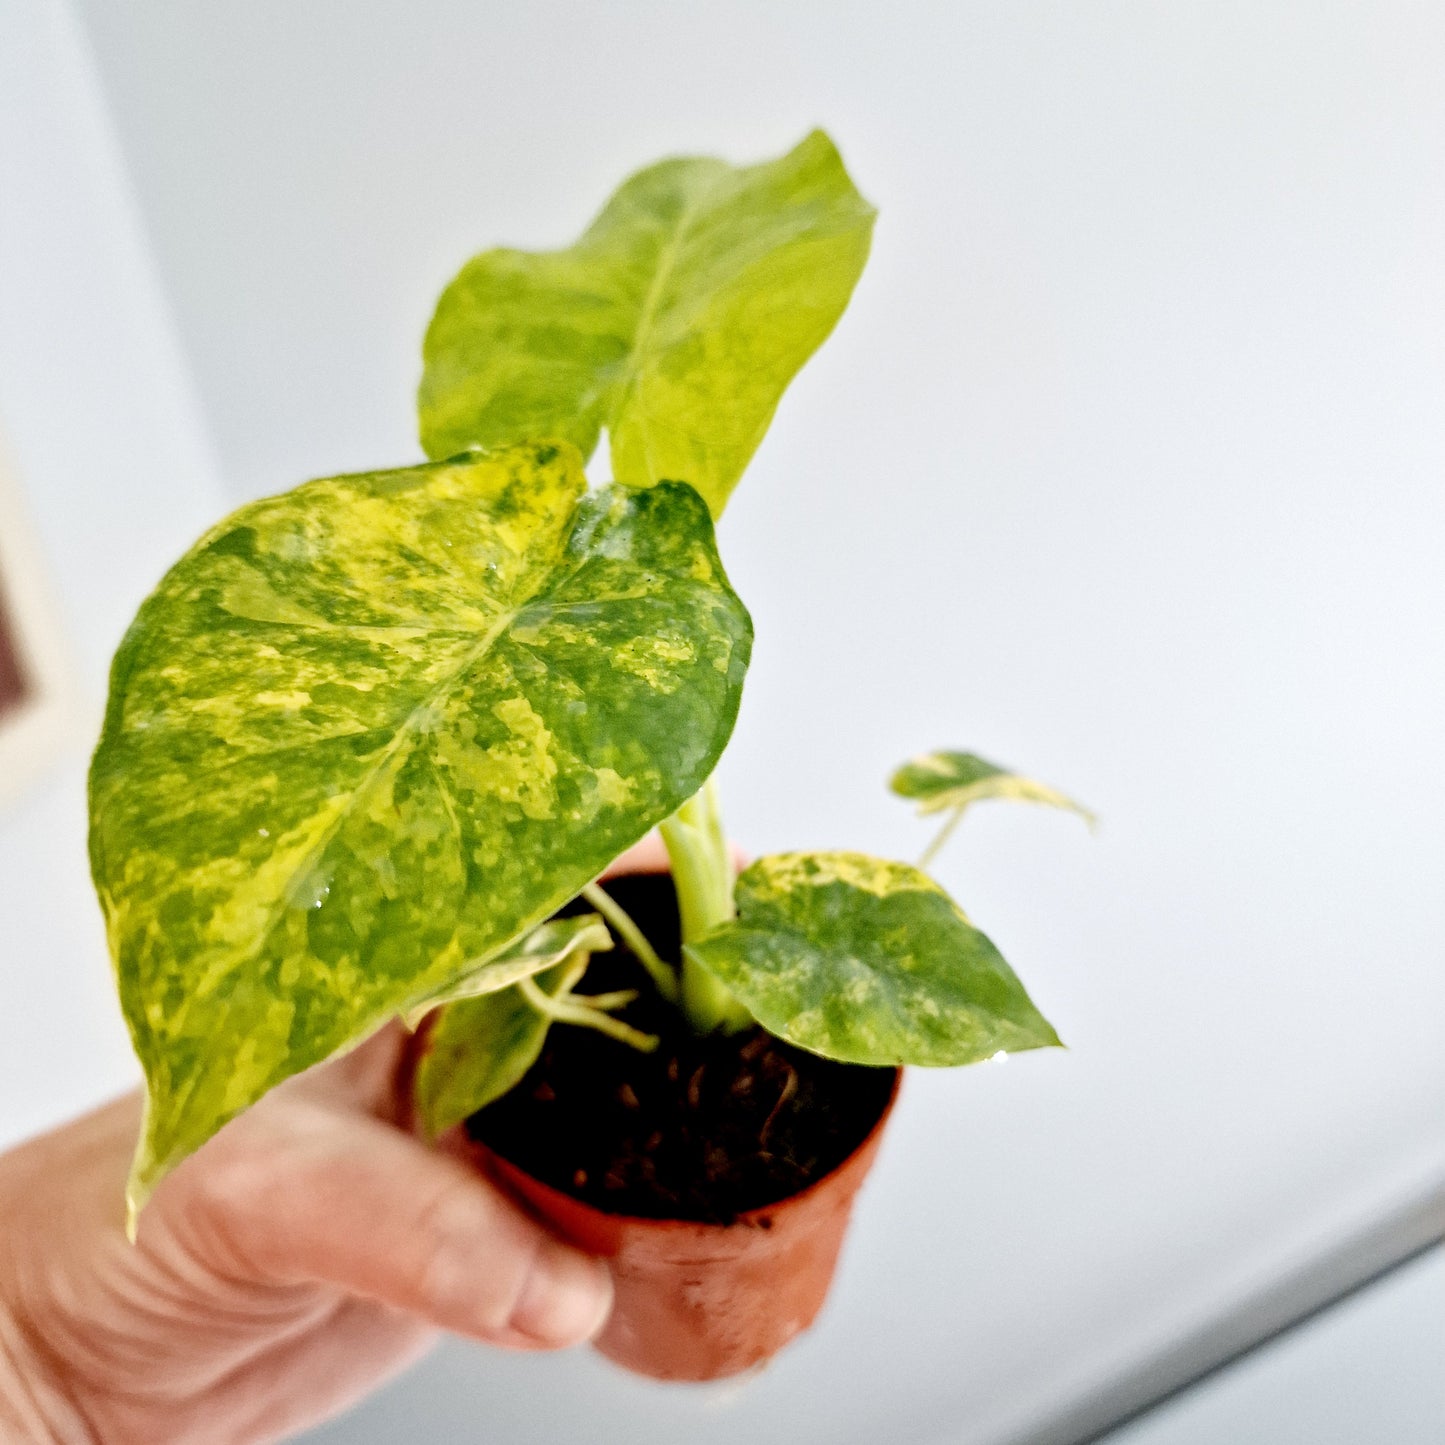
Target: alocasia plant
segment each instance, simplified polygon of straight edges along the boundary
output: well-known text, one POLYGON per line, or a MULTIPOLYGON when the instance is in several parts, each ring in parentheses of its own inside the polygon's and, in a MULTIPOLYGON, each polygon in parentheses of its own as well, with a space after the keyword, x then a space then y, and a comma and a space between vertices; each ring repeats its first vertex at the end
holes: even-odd
MULTIPOLYGON (((493 250, 471 261, 444 293, 427 335, 419 412, 427 465, 315 481, 237 511, 200 540, 143 605, 114 660, 108 712, 90 776, 91 858, 127 1017, 148 1084, 148 1112, 129 1191, 133 1213, 167 1170, 283 1079, 353 1045, 396 1015, 411 1023, 441 1009, 416 1085, 421 1117, 433 1132, 465 1116, 517 1082, 554 1023, 591 1026, 644 1050, 653 1042, 614 1015, 633 995, 579 993, 590 956, 619 936, 699 1032, 753 1024, 831 1059, 945 1066, 1059 1042, 1001 956, 936 883, 916 868, 851 853, 796 853, 758 859, 735 882, 711 775, 733 728, 751 647, 751 622, 718 561, 713 527, 790 379, 837 322, 865 262, 874 218, 826 136, 816 132, 782 159, 744 169, 701 159, 663 161, 626 181, 575 247, 543 255, 493 250), (595 879, 620 852, 658 826, 671 856, 683 924, 683 957, 663 960, 595 879), (581 467, 605 429, 616 482, 590 490, 581 467), (580 894, 595 912, 547 921, 580 894)), ((905 766, 894 788, 951 814, 985 794, 1067 801, 961 753, 905 766)))

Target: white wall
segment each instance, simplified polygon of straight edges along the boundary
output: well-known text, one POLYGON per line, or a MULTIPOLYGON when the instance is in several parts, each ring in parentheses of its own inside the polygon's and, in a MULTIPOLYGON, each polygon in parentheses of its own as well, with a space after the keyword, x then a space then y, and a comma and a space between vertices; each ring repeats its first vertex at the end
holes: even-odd
MULTIPOLYGON (((590 1363, 466 1357, 407 1398, 408 1419, 485 1417, 509 1441, 552 1439, 584 1419, 589 1440, 866 1440, 939 1432, 971 1442, 1029 1436, 1180 1340, 1445 1177, 1444 971, 1445 733, 1445 412, 1444 14, 1436 6, 861 4, 286 3, 82 0, 84 15, 231 496, 255 495, 317 473, 415 456, 410 407, 419 335, 435 290, 474 248, 567 242, 625 170, 672 150, 765 156, 824 122, 882 213, 873 262, 840 332, 795 387, 724 524, 724 553, 759 626, 757 658, 724 781, 737 833, 752 846, 851 845, 909 857, 923 839, 880 784, 893 762, 925 746, 969 745, 1068 787, 1105 817, 1095 841, 1063 818, 1001 808, 976 819, 940 871, 1020 969, 1073 1048, 1068 1054, 913 1080, 863 1212, 835 1308, 818 1334, 736 1398, 659 1396, 590 1363)), ((58 948, 92 950, 90 914, 72 879, 58 948)))
POLYGON ((69 642, 79 700, 58 762, 0 820, 0 1012, 7 1042, 0 1052, 0 1146, 65 1118, 130 1085, 138 1075, 113 997, 99 911, 90 888, 85 849, 84 767, 97 731, 109 657, 139 602, 170 559, 222 509, 222 496, 98 86, 73 15, 56 0, 5 0, 0 7, 0 442, 16 475, 69 642))

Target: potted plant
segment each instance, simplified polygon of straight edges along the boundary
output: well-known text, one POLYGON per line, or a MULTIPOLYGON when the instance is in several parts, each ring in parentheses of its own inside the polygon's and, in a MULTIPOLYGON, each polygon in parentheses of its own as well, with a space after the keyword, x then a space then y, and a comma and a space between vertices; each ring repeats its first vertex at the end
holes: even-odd
MULTIPOLYGON (((815 132, 782 159, 742 169, 705 159, 667 160, 628 179, 573 248, 543 255, 491 250, 470 262, 443 294, 427 335, 419 409, 426 464, 314 481, 242 508, 203 536, 145 601, 115 656, 107 714, 90 775, 91 857, 127 1019, 146 1074, 148 1105, 128 1192, 132 1221, 160 1177, 278 1082, 356 1043, 398 1015, 418 1030, 408 1080, 419 1126, 462 1147, 568 1236, 615 1261, 617 1308, 600 1347, 635 1369, 672 1378, 707 1378, 754 1364, 807 1324, 823 1298, 844 1223, 905 1064, 956 1065, 1059 1042, 997 950, 922 868, 839 851, 763 856, 735 877, 712 773, 734 727, 753 628, 719 561, 713 527, 788 383, 840 316, 866 259, 874 217, 826 136, 815 132), (658 828, 671 872, 599 881, 615 858, 658 828), (616 481, 589 489, 582 465, 606 430, 616 481)), ((892 785, 951 827, 976 798, 1013 795, 1072 807, 1064 797, 964 753, 938 753, 904 766, 892 785)))

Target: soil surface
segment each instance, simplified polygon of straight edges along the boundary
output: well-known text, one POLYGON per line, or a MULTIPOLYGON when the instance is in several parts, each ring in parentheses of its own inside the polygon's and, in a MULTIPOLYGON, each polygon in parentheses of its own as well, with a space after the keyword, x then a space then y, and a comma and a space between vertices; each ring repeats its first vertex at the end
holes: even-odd
MULTIPOLYGON (((785 1199, 835 1169, 867 1136, 888 1102, 895 1070, 831 1062, 795 1048, 755 1027, 737 1034, 698 1038, 675 1009, 661 1001, 632 953, 619 946, 613 953, 596 955, 577 992, 594 993, 637 987, 641 997, 615 1016, 662 1039, 657 1051, 647 1055, 587 1028, 555 1023, 540 1058, 516 1088, 466 1121, 467 1133, 535 1177, 611 1214, 729 1223, 740 1213, 785 1199)), ((678 913, 670 877, 659 874, 619 877, 606 885, 667 960, 680 957, 678 913)))

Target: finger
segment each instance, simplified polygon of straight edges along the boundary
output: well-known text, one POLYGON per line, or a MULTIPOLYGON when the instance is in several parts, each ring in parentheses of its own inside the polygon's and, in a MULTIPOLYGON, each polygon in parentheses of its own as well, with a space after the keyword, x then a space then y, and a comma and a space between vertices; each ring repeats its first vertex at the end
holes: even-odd
POLYGON ((627 873, 643 873, 667 871, 669 864, 668 854, 659 834, 654 830, 617 857, 600 876, 604 879, 627 873))
MULTIPOLYGON (((605 879, 623 874, 667 871, 670 865, 666 848, 659 834, 655 830, 617 857, 600 876, 605 879)), ((751 858, 737 843, 729 843, 729 851, 735 872, 741 872, 751 858)))
POLYGON ((190 1184, 230 1253, 249 1271, 276 1282, 324 1281, 477 1339, 518 1348, 557 1348, 585 1341, 599 1330, 611 1305, 611 1281, 603 1265, 553 1238, 468 1164, 434 1151, 384 1123, 297 1100, 267 1116, 251 1115, 252 1128, 236 1135, 208 1159, 204 1150, 177 1173, 197 1165, 190 1184))

